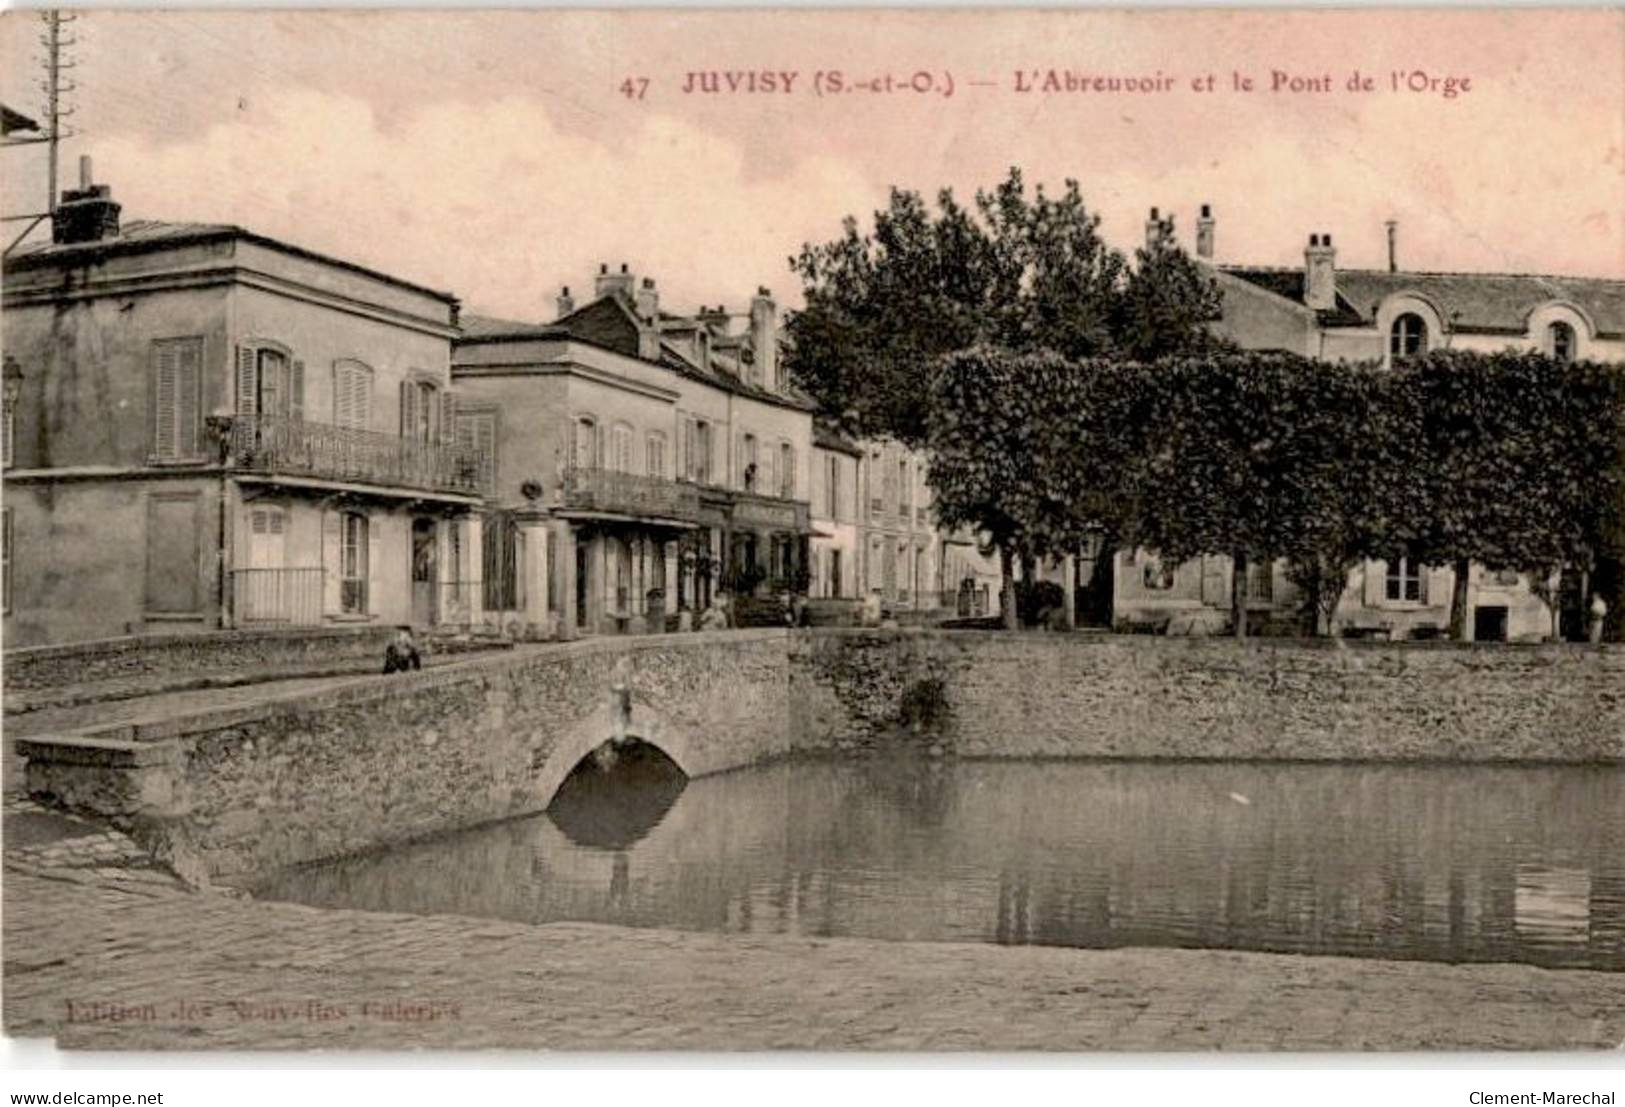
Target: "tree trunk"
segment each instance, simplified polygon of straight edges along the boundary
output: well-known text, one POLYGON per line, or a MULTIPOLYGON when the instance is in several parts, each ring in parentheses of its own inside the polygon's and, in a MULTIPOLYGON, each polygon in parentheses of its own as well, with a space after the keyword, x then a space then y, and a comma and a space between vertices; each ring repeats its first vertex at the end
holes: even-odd
POLYGON ((1018 614, 1016 609, 1013 567, 1013 554, 1007 546, 1000 545, 999 550, 1001 569, 1001 620, 1005 630, 1019 630, 1018 614))
POLYGON ((1470 568, 1470 561, 1465 558, 1457 558, 1454 564, 1454 577, 1450 605, 1447 635, 1451 640, 1460 641, 1466 640, 1466 630, 1467 604, 1470 568))
POLYGON ((1117 549, 1116 542, 1108 540, 1102 542, 1095 559, 1092 573, 1085 594, 1086 621, 1093 625, 1111 627, 1114 622, 1115 565, 1117 549))
POLYGON ((1232 601, 1233 633, 1236 638, 1245 638, 1247 634, 1247 617, 1246 584, 1247 560, 1245 553, 1238 553, 1233 556, 1232 575, 1232 601))
POLYGON ((1072 553, 1063 557, 1062 564, 1063 579, 1062 583, 1063 599, 1062 628, 1069 631, 1076 629, 1076 573, 1077 559, 1072 553))

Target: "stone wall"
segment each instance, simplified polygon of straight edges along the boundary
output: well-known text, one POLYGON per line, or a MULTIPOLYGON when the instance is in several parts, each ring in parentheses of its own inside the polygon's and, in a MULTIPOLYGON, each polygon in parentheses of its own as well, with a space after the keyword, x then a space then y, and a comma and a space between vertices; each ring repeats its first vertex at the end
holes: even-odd
POLYGON ((1306 759, 1310 760, 1625 761, 1625 650, 1609 646, 1349 642, 1345 640, 1217 639, 1085 634, 825 631, 801 636, 793 660, 792 700, 797 749, 871 749, 898 742, 915 743, 957 756, 1306 759), (924 725, 898 727, 905 697, 913 704, 924 725))
POLYGON ((229 710, 18 743, 28 762, 28 790, 129 827, 190 876, 247 879, 256 871, 383 846, 418 836, 542 810, 571 768, 610 737, 637 736, 662 748, 691 777, 787 755, 909 750, 951 756, 1625 762, 1625 648, 1253 641, 1074 634, 782 629, 606 639, 538 646, 395 677, 369 676, 229 710))
POLYGON ((87 642, 9 649, 3 655, 5 689, 8 693, 87 684, 114 679, 148 677, 159 679, 250 669, 318 668, 329 662, 365 658, 381 661, 386 644, 395 633, 394 626, 369 626, 362 628, 337 628, 227 631, 210 633, 130 636, 87 642))
POLYGON ((726 770, 785 753, 789 731, 787 631, 686 634, 680 638, 610 639, 516 650, 500 658, 452 663, 421 673, 345 681, 315 694, 287 695, 235 709, 48 739, 20 739, 31 794, 49 796, 69 808, 97 813, 131 830, 184 873, 195 878, 245 878, 255 871, 383 846, 431 833, 543 810, 566 775, 589 752, 619 732, 659 744, 690 776, 726 770))

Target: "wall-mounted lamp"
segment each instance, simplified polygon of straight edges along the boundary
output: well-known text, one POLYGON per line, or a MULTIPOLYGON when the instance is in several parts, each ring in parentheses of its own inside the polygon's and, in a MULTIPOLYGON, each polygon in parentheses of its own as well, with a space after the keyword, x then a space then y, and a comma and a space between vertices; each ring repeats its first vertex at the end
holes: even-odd
POLYGON ((15 357, 8 355, 4 357, 3 374, 3 395, 5 406, 10 407, 16 404, 20 396, 25 375, 15 357))

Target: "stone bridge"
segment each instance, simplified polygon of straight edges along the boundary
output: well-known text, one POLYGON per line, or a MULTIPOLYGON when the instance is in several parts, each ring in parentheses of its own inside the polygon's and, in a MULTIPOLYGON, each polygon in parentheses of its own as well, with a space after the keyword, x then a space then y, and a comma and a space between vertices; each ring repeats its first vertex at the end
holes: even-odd
POLYGON ((529 647, 394 677, 372 676, 205 713, 19 742, 30 792, 116 821, 190 878, 248 881, 257 871, 389 845, 423 835, 543 810, 572 768, 603 741, 636 736, 660 748, 693 777, 799 752, 851 755, 900 746, 939 756, 1625 763, 1625 647, 1154 638, 1116 635, 772 629, 607 639, 529 647))
POLYGON ((321 690, 136 726, 116 726, 59 737, 21 740, 30 792, 112 819, 135 833, 184 874, 195 879, 245 880, 257 871, 376 847, 431 833, 542 811, 576 763, 611 737, 638 737, 661 748, 690 777, 740 767, 789 751, 789 631, 762 630, 598 640, 521 649, 405 675, 358 678, 321 690))

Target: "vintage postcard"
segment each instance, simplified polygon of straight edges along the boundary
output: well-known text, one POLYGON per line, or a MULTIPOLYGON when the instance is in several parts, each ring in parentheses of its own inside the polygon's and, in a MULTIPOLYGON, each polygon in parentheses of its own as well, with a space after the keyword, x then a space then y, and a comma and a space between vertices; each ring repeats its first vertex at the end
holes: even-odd
POLYGON ((1621 10, 75 11, 0 16, 4 238, 4 1033, 76 1050, 1250 1051, 1617 1050, 1625 1041, 1625 23, 1621 10))

